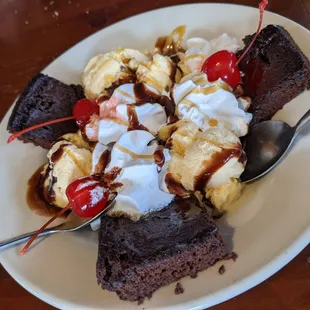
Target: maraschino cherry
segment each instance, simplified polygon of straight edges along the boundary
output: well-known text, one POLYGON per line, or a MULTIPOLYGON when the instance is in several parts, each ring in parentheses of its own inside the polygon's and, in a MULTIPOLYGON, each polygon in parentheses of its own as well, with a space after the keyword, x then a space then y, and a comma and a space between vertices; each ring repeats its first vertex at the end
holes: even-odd
POLYGON ((109 196, 109 191, 106 187, 103 181, 97 176, 89 176, 82 178, 78 179, 73 182, 67 187, 66 192, 69 202, 67 206, 43 225, 31 238, 23 248, 20 253, 22 256, 26 253, 30 246, 40 233, 51 223, 57 218, 67 211, 71 209, 77 215, 81 217, 91 218, 95 216, 105 209, 107 205, 108 200, 109 196))
POLYGON ((235 54, 227 50, 222 50, 210 56, 204 63, 202 67, 202 71, 206 73, 210 82, 216 81, 220 78, 225 82, 232 87, 234 87, 240 82, 241 76, 240 72, 236 64, 237 58, 235 54))
POLYGON ((247 48, 240 57, 241 58, 237 59, 236 55, 231 52, 226 50, 222 50, 210 56, 203 64, 201 71, 207 74, 209 82, 214 82, 220 78, 234 89, 241 80, 241 74, 238 65, 240 62, 250 49, 256 40, 261 28, 262 24, 264 11, 268 3, 268 0, 262 0, 259 5, 260 15, 259 24, 256 33, 247 48))
POLYGON ((30 127, 16 133, 12 134, 9 138, 7 142, 8 143, 12 142, 13 140, 26 133, 39 128, 50 125, 65 121, 71 120, 75 120, 77 124, 80 129, 83 129, 89 121, 91 116, 95 114, 99 115, 99 105, 95 102, 89 100, 85 98, 80 100, 74 105, 73 110, 73 116, 71 116, 63 118, 50 121, 30 127))

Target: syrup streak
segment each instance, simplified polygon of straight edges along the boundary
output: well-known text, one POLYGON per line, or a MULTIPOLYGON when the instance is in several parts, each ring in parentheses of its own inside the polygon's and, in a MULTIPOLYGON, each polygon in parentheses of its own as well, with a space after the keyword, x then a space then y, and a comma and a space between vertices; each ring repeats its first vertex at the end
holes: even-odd
POLYGON ((49 220, 38 230, 37 231, 30 239, 22 249, 20 252, 20 255, 24 255, 27 251, 33 242, 44 229, 57 218, 67 211, 67 210, 71 208, 70 204, 69 204, 58 213, 49 220))
POLYGON ((76 118, 73 116, 69 116, 71 117, 67 117, 59 119, 48 121, 44 123, 36 125, 33 126, 20 131, 13 134, 8 138, 7 143, 10 143, 17 138, 22 135, 33 130, 40 128, 44 126, 46 126, 61 122, 70 120, 74 120, 76 118))
POLYGON ((240 62, 248 52, 249 51, 256 40, 261 28, 263 19, 263 15, 266 7, 268 4, 268 0, 262 0, 259 4, 260 15, 259 24, 256 33, 253 38, 252 40, 246 49, 237 61, 236 64, 237 67, 240 62))

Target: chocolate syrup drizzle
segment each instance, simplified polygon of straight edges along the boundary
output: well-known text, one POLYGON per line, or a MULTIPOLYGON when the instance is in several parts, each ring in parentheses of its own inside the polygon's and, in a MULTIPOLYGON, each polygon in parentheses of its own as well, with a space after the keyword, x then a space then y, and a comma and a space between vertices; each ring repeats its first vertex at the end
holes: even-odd
POLYGON ((136 112, 135 105, 131 104, 127 104, 127 109, 128 123, 129 123, 127 131, 138 130, 142 130, 149 131, 148 128, 147 128, 140 123, 136 112))
POLYGON ((111 154, 110 150, 105 150, 101 155, 99 159, 97 164, 96 165, 94 170, 94 174, 99 174, 103 173, 106 168, 108 165, 110 161, 110 154, 111 154))
POLYGON ((238 148, 234 149, 224 149, 220 152, 215 153, 212 157, 211 162, 212 160, 211 166, 210 164, 210 160, 206 161, 206 163, 205 167, 200 174, 201 175, 196 176, 194 185, 194 189, 195 191, 199 191, 204 194, 206 193, 205 189, 207 184, 210 180, 212 176, 232 158, 237 157, 239 162, 243 163, 246 159, 245 153, 243 152, 242 148, 238 148))
POLYGON ((164 147, 162 145, 158 145, 158 146, 156 150, 153 155, 154 156, 154 160, 155 164, 160 168, 160 171, 163 166, 164 166, 165 162, 164 147))
POLYGON ((138 106, 142 105, 146 103, 157 103, 161 105, 165 110, 167 117, 172 116, 174 115, 175 111, 175 104, 172 99, 166 96, 162 96, 155 93, 151 91, 146 87, 144 83, 135 83, 134 86, 135 102, 136 100, 135 105, 138 106))

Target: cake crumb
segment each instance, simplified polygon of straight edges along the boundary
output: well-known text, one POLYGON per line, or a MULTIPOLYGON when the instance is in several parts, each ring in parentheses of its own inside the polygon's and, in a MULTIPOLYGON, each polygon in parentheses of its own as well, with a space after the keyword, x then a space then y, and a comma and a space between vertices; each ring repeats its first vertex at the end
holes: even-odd
POLYGON ((310 263, 310 256, 308 257, 307 258, 308 263, 310 263))
POLYGON ((26 19, 25 24, 28 25, 29 23, 28 19, 27 21, 26 19))
POLYGON ((59 14, 59 12, 58 11, 54 11, 53 14, 55 15, 52 15, 56 18, 58 18, 59 14))
POLYGON ((181 283, 179 282, 177 282, 176 286, 174 291, 176 295, 184 293, 184 289, 181 283))
POLYGON ((14 14, 18 14, 18 10, 14 10, 14 14))
POLYGON ((50 1, 49 4, 50 6, 54 4, 54 1, 50 1))
POLYGON ((43 8, 46 12, 48 9, 48 7, 46 6, 43 8))
POLYGON ((88 9, 84 12, 88 15, 90 12, 90 10, 88 9))
POLYGON ((226 270, 224 265, 222 265, 219 269, 218 271, 221 276, 226 270))
POLYGON ((237 260, 238 256, 235 252, 232 252, 231 255, 231 259, 235 262, 237 260))

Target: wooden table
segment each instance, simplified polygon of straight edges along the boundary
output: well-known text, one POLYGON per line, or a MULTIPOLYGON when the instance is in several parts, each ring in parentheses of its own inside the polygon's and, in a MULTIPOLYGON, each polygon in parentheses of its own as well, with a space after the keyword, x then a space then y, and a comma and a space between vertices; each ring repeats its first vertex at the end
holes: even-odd
MULTIPOLYGON (((105 0, 101 1, 93 0, 0 0, 0 118, 2 118, 14 99, 22 90, 31 77, 42 69, 64 51, 82 39, 100 29, 129 16, 160 7, 184 3, 209 1, 163 0, 144 1, 140 0, 105 0)), ((212 308, 215 310, 249 309, 254 310, 262 309, 303 310, 310 309, 310 245, 295 258, 295 259, 279 272, 263 283, 238 297, 212 308)), ((14 309, 54 309, 22 289, 0 266, 0 308, 5 310, 14 309)), ((268 9, 285 16, 297 22, 310 29, 310 0, 270 0, 268 9)), ((259 0, 244 0, 216 1, 211 2, 228 2, 256 6, 259 0)))

